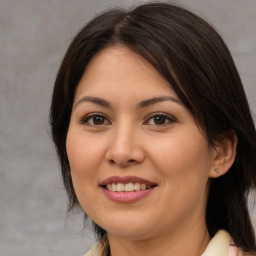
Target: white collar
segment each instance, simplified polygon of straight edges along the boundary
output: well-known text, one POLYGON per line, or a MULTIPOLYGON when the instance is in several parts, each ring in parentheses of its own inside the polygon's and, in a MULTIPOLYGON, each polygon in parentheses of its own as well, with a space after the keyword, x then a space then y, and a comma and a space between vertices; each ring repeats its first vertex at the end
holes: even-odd
POLYGON ((204 252, 201 256, 228 256, 229 247, 229 243, 231 238, 229 233, 224 230, 219 230, 211 240, 208 245, 204 252))

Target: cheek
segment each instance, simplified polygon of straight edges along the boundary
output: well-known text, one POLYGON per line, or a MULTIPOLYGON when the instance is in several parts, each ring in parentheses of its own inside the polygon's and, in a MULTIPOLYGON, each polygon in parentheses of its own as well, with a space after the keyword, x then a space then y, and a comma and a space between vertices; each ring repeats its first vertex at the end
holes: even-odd
POLYGON ((102 148, 101 144, 96 141, 91 137, 85 136, 81 133, 71 130, 70 129, 67 136, 66 145, 67 153, 72 173, 83 176, 84 175, 88 175, 94 172, 97 167, 100 163, 100 159, 102 154, 102 148))
POLYGON ((88 213, 92 209, 88 206, 93 205, 92 199, 93 199, 95 195, 95 189, 97 188, 98 182, 96 174, 99 162, 98 155, 99 151, 97 145, 90 143, 90 139, 86 138, 78 132, 73 130, 69 130, 67 137, 66 144, 66 148, 70 166, 72 180, 75 192, 78 200, 83 209, 88 213))
POLYGON ((91 143, 89 138, 85 138, 82 134, 74 130, 69 130, 67 137, 66 144, 66 148, 70 166, 72 180, 75 192, 80 203, 83 207, 84 203, 81 201, 88 201, 88 197, 93 193, 92 189, 97 186, 97 182, 96 175, 98 166, 100 162, 99 159, 99 150, 96 143, 91 143))
POLYGON ((178 134, 174 137, 170 137, 163 140, 159 140, 154 142, 154 147, 151 147, 149 153, 154 164, 160 173, 162 174, 163 180, 174 179, 180 184, 183 184, 187 181, 191 180, 191 185, 199 183, 204 180, 208 180, 208 173, 212 163, 211 151, 209 147, 207 142, 201 134, 197 132, 198 133, 192 131, 190 132, 178 134))

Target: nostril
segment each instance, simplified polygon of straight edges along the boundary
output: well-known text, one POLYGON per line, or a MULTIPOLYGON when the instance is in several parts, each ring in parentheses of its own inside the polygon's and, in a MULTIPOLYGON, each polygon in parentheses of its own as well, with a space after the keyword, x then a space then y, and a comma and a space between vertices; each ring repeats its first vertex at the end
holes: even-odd
POLYGON ((126 167, 130 165, 135 164, 137 161, 133 159, 131 159, 127 161, 122 161, 124 162, 120 161, 116 161, 112 159, 109 161, 111 165, 116 164, 120 166, 121 167, 126 167))

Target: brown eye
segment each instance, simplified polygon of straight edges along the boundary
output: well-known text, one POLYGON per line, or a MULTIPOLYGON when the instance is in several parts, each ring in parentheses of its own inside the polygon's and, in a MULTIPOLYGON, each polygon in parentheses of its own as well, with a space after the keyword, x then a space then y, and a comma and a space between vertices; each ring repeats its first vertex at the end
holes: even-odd
POLYGON ((103 125, 105 121, 105 118, 101 116, 96 116, 92 118, 93 125, 103 125))
POLYGON ((109 125, 110 123, 106 117, 102 115, 98 114, 91 114, 82 119, 80 123, 83 124, 91 125, 92 126, 96 126, 109 125))
POLYGON ((158 126, 164 126, 175 122, 176 120, 172 116, 162 113, 164 114, 159 113, 161 114, 154 114, 149 117, 144 124, 158 126))
POLYGON ((154 120, 154 124, 159 125, 164 125, 165 124, 167 120, 165 116, 161 116, 159 115, 157 116, 156 116, 152 119, 154 119, 153 122, 154 120))

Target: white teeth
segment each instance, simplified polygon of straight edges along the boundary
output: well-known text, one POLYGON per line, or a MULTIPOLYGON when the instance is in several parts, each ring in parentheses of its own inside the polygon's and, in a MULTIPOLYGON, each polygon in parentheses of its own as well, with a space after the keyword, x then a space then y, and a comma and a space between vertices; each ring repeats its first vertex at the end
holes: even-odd
POLYGON ((116 191, 121 192, 123 192, 125 187, 126 186, 122 183, 117 183, 117 184, 116 188, 117 187, 116 191))
POLYGON ((146 184, 141 184, 141 190, 146 190, 146 184))
POLYGON ((120 183, 116 183, 118 184, 113 183, 111 184, 107 184, 106 187, 109 190, 115 192, 130 192, 135 191, 144 190, 152 188, 152 185, 148 185, 148 187, 146 184, 134 183, 126 183, 128 184, 120 183))
POLYGON ((134 190, 136 191, 140 190, 140 183, 135 183, 134 186, 134 190))
POLYGON ((117 185, 113 183, 112 186, 111 191, 115 192, 116 190, 117 192, 117 185))
POLYGON ((124 190, 128 192, 130 191, 134 191, 134 187, 133 183, 127 183, 126 185, 125 183, 124 190))

